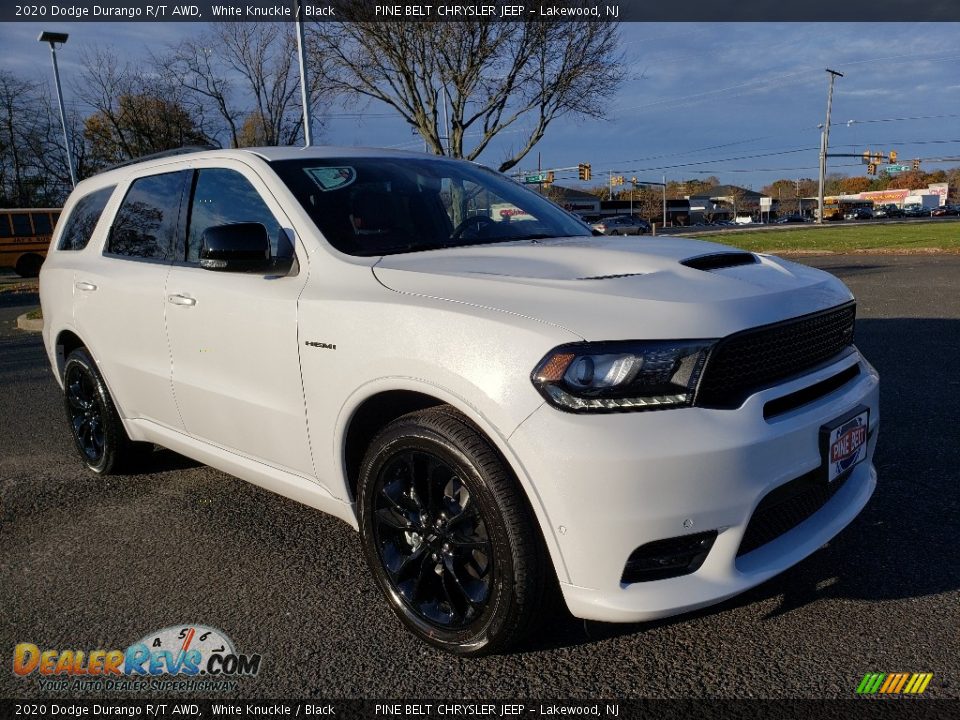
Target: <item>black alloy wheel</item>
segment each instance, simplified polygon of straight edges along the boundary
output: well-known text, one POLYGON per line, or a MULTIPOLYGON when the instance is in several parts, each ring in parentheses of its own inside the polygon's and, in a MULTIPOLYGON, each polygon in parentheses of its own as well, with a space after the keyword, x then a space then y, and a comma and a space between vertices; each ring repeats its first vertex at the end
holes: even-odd
POLYGON ((95 378, 79 363, 73 363, 67 370, 65 377, 65 392, 67 413, 73 435, 79 451, 88 463, 99 464, 103 457, 105 441, 103 423, 103 405, 98 393, 95 378))
POLYGON ((362 546, 370 569, 395 614, 418 637, 449 652, 466 656, 494 653, 523 640, 544 616, 539 611, 556 583, 537 521, 521 488, 490 441, 466 417, 447 405, 407 414, 389 423, 371 442, 361 466, 358 484, 358 511, 362 546))
POLYGON ((132 469, 145 460, 153 448, 152 444, 130 441, 102 376, 93 359, 85 348, 81 347, 72 351, 65 360, 63 377, 64 393, 64 405, 74 443, 82 460, 90 470, 104 475, 132 469))
POLYGON ((395 454, 381 468, 376 484, 374 520, 374 533, 381 561, 389 576, 393 588, 420 619, 446 629, 463 629, 481 615, 490 597, 491 583, 495 572, 491 542, 482 516, 468 489, 454 467, 435 455, 420 450, 408 449, 395 454))

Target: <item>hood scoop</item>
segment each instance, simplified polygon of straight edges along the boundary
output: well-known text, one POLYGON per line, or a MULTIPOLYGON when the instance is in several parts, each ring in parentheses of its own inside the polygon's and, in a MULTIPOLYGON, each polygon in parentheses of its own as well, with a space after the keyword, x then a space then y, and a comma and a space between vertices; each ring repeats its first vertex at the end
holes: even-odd
POLYGON ((704 271, 713 271, 726 268, 755 264, 759 263, 759 259, 754 254, 747 252, 722 252, 708 254, 694 257, 681 261, 681 264, 687 267, 704 271))

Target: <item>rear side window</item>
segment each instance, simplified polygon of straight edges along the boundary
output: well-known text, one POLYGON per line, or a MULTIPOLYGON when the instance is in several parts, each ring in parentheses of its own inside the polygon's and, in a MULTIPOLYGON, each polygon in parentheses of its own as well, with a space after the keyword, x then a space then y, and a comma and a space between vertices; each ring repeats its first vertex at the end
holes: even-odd
POLYGON ((191 171, 180 171, 141 178, 133 183, 123 201, 112 226, 107 253, 127 257, 154 260, 172 260, 175 256, 176 241, 180 204, 185 180, 191 171))
POLYGON ((10 213, 0 213, 0 238, 12 237, 12 231, 10 223, 10 213))
POLYGON ((81 198, 75 205, 67 219, 66 224, 58 242, 58 250, 81 250, 86 247, 108 201, 116 186, 110 186, 91 193, 81 198))

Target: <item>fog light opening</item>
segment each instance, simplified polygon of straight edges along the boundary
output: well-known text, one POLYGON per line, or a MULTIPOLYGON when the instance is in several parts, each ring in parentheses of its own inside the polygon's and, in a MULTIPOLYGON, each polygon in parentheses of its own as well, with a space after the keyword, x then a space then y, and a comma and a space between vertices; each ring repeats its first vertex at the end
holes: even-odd
POLYGON ((696 572, 703 564, 718 534, 717 529, 705 532, 687 535, 651 542, 639 547, 632 552, 626 563, 621 580, 621 584, 628 584, 673 578, 696 572))

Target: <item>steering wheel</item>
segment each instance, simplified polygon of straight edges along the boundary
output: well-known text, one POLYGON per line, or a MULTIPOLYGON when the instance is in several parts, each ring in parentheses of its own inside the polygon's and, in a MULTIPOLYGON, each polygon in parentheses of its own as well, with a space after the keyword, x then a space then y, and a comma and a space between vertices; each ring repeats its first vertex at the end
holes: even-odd
POLYGON ((496 221, 488 216, 482 215, 475 215, 467 218, 457 225, 451 235, 451 240, 459 240, 463 236, 465 232, 472 229, 473 234, 466 237, 480 237, 483 228, 495 224, 496 221))

